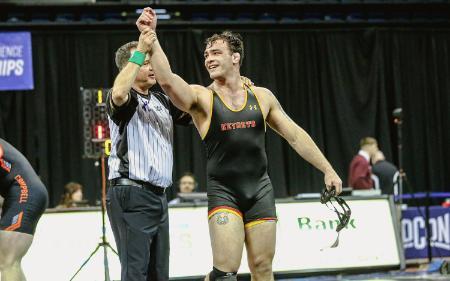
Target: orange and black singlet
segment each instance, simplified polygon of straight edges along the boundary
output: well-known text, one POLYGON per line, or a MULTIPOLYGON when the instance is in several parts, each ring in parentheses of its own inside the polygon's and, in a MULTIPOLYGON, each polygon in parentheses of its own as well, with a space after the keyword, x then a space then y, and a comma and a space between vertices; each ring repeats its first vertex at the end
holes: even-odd
POLYGON ((233 208, 240 212, 245 222, 275 217, 275 210, 273 190, 267 171, 267 158, 265 148, 265 121, 257 97, 250 88, 246 88, 246 97, 243 106, 238 110, 233 110, 225 104, 217 93, 213 92, 212 111, 210 126, 203 140, 206 147, 207 161, 208 207, 210 214, 216 209, 223 207, 233 208))
POLYGON ((2 215, 0 218, 0 230, 7 231, 14 231, 31 234, 33 235, 38 221, 47 206, 48 196, 46 188, 41 181, 24 155, 21 153, 9 143, 0 138, 0 148, 3 154, 0 160, 0 195, 5 199, 2 208, 2 215))

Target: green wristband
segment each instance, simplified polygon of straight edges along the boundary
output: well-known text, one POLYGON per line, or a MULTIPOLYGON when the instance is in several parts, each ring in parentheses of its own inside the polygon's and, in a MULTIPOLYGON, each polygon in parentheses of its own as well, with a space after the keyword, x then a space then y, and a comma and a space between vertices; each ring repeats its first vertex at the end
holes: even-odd
POLYGON ((145 54, 139 51, 135 50, 133 54, 128 61, 136 64, 140 66, 142 66, 145 60, 145 54))

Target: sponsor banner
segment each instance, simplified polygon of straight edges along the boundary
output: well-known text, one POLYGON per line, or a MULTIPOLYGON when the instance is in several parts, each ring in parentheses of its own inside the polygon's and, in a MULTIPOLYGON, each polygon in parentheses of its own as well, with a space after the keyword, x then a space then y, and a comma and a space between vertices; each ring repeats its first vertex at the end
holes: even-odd
POLYGON ((28 32, 0 32, 0 91, 15 90, 30 90, 34 89, 32 55, 31 34, 28 32))
MULTIPOLYGON (((425 207, 412 207, 403 211, 402 226, 403 245, 405 250, 405 259, 415 259, 428 258, 428 245, 426 233, 425 212, 425 207)), ((433 257, 450 257, 450 208, 445 208, 438 206, 429 207, 429 218, 431 237, 431 252, 433 257)))

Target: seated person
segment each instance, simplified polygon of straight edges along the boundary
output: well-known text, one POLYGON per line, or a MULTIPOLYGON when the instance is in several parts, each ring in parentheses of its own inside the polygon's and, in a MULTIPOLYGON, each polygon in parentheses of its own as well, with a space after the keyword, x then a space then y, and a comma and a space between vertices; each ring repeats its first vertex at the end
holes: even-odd
POLYGON ((399 173, 397 167, 391 163, 386 160, 384 155, 382 151, 378 150, 374 155, 372 159, 372 173, 376 181, 375 187, 378 183, 378 186, 381 190, 383 194, 392 194, 396 193, 395 189, 398 179, 399 173))
POLYGON ((61 199, 58 206, 55 207, 58 209, 67 208, 82 207, 87 206, 86 201, 87 200, 83 200, 83 188, 81 184, 74 182, 68 182, 64 187, 64 193, 61 197, 61 199))
POLYGON ((349 167, 348 186, 354 189, 371 189, 375 186, 371 177, 372 173, 371 172, 370 159, 378 149, 377 141, 373 138, 369 137, 364 137, 360 142, 360 149, 358 153, 352 160, 349 167))
MULTIPOLYGON (((189 172, 187 172, 182 175, 178 181, 178 194, 182 193, 180 194, 192 193, 196 190, 197 186, 198 185, 194 175, 189 172)), ((178 196, 179 197, 175 198, 169 202, 169 205, 173 205, 176 204, 181 203, 182 199, 178 196)))

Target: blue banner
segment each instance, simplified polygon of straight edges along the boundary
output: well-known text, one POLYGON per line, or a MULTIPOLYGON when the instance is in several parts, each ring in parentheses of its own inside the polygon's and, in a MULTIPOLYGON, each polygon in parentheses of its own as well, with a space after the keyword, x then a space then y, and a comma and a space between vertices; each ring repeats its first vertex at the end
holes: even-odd
POLYGON ((11 90, 30 90, 34 89, 32 54, 31 36, 29 32, 0 32, 0 91, 11 90))
MULTIPOLYGON (((417 259, 428 258, 428 245, 426 233, 425 214, 425 208, 411 207, 403 211, 402 226, 403 230, 402 232, 405 255, 405 259, 417 259)), ((431 237, 431 253, 433 257, 450 257, 450 208, 445 208, 438 206, 433 206, 429 208, 429 218, 431 237)))

